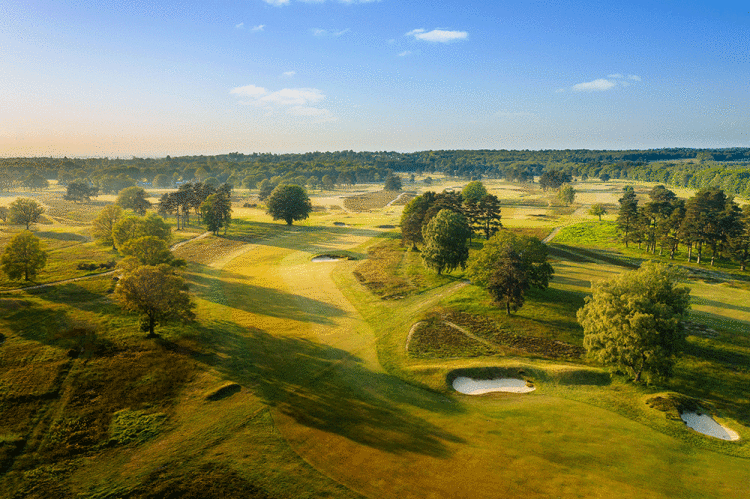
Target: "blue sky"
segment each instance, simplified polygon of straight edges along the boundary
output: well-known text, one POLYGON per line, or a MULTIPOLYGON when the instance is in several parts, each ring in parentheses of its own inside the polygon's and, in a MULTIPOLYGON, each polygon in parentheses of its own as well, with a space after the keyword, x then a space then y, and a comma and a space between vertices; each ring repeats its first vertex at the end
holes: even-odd
POLYGON ((0 156, 153 156, 239 152, 292 152, 336 150, 521 149, 700 147, 750 146, 750 3, 655 0, 646 1, 370 1, 356 0, 128 1, 5 1, 0 18, 0 156))

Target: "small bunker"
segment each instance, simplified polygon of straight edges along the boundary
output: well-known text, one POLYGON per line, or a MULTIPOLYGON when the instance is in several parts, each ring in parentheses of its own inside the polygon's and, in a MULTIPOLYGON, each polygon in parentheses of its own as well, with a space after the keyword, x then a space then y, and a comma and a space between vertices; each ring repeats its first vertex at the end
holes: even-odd
POLYGON ((494 392, 527 393, 535 390, 535 387, 524 380, 516 378, 498 378, 486 380, 468 378, 466 377, 459 377, 454 380, 452 385, 455 390, 461 393, 471 395, 477 395, 494 392))
POLYGON ((536 389, 533 384, 527 377, 523 368, 517 368, 484 367, 486 368, 472 368, 458 369, 448 373, 446 381, 457 392, 469 395, 478 395, 495 392, 518 393, 528 393, 536 389))
POLYGON ((690 411, 679 414, 681 418, 688 427, 699 433, 724 440, 735 441, 740 439, 739 435, 734 431, 718 423, 709 415, 697 412, 690 411))

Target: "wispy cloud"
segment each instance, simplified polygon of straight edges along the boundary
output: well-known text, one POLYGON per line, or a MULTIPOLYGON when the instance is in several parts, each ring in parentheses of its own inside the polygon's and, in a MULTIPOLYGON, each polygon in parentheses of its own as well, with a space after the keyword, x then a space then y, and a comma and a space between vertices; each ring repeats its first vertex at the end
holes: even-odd
POLYGON ((266 88, 253 85, 240 86, 230 90, 230 94, 235 95, 240 98, 239 104, 265 109, 269 115, 277 111, 282 111, 289 115, 293 116, 314 118, 314 122, 324 122, 335 121, 336 117, 329 110, 315 106, 327 98, 319 89, 311 88, 286 88, 275 91, 270 91, 266 88))
POLYGON ((244 27, 244 22, 240 22, 240 23, 235 25, 235 28, 238 29, 243 29, 244 27))
POLYGON ((262 0, 266 3, 273 6, 279 7, 287 5, 290 3, 290 0, 262 0))
MULTIPOLYGON (((619 86, 622 87, 627 87, 636 82, 641 82, 641 77, 631 74, 626 76, 620 73, 608 74, 607 79, 603 78, 596 79, 592 81, 580 83, 572 86, 571 90, 575 92, 600 92, 607 91, 619 86)), ((556 92, 564 92, 566 89, 557 89, 556 92)))
POLYGON ((282 73, 282 77, 290 78, 296 75, 296 71, 289 71, 282 73))
POLYGON ((585 82, 573 85, 572 90, 578 92, 589 92, 606 91, 611 89, 615 87, 617 83, 611 80, 600 78, 589 82, 585 82))
POLYGON ((464 31, 454 31, 439 29, 433 29, 431 32, 421 28, 410 31, 404 35, 407 36, 413 36, 415 39, 423 41, 441 43, 447 43, 464 40, 468 38, 468 33, 464 31))
POLYGON ((338 37, 350 32, 350 29, 348 28, 341 30, 333 30, 335 31, 317 28, 316 28, 311 30, 313 35, 317 37, 338 37))
POLYGON ((412 54, 412 52, 408 50, 407 50, 398 54, 398 57, 405 57, 412 54))
POLYGON ((263 31, 265 27, 265 25, 261 24, 262 25, 257 25, 251 28, 251 31, 255 32, 259 31, 263 31))

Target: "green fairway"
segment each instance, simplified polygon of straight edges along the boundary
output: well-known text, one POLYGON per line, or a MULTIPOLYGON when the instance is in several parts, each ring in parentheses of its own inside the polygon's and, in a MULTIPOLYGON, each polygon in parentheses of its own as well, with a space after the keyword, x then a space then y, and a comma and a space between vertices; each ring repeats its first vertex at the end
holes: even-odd
MULTIPOLYGON (((583 357, 583 333, 574 316, 593 283, 629 269, 631 254, 621 256, 605 231, 583 244, 567 239, 552 247, 554 277, 548 290, 528 292, 525 305, 510 317, 460 272, 439 276, 422 267, 419 254, 400 246, 395 229, 401 208, 390 206, 362 215, 323 211, 292 227, 274 223, 260 210, 248 207, 224 237, 207 236, 187 242, 174 252, 189 262, 185 275, 196 298, 196 324, 163 326, 159 340, 147 341, 133 316, 121 313, 110 297, 114 284, 107 275, 0 299, 4 338, 0 346, 0 397, 9 401, 0 424, 0 463, 14 463, 0 479, 9 497, 161 497, 169 491, 200 491, 203 496, 283 497, 460 498, 603 497, 656 498, 745 497, 750 479, 748 337, 750 291, 737 280, 693 280, 692 332, 671 380, 663 386, 636 385, 583 357), (739 442, 722 441, 695 433, 672 415, 646 403, 668 392, 695 399, 741 436, 739 442), (449 384, 458 375, 490 376, 494 373, 513 374, 533 382, 536 391, 526 394, 461 395, 449 384), (318 263, 310 261, 317 255, 341 255, 351 259, 318 263)), ((514 206, 525 217, 540 209, 537 193, 532 204, 514 206)), ((572 226, 580 220, 569 215, 549 214, 572 226)), ((505 183, 487 184, 512 199, 505 183)), ((544 232, 544 224, 534 222, 523 229, 544 232)), ((586 194, 597 200, 603 189, 586 194)))

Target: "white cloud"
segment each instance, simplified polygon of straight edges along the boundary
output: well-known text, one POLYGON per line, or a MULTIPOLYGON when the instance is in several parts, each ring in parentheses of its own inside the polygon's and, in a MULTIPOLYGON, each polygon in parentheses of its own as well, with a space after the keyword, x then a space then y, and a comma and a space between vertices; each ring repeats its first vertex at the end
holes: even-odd
POLYGON ((287 78, 292 77, 296 75, 296 71, 288 71, 283 73, 282 72, 282 76, 287 78))
POLYGON ((243 29, 244 27, 244 22, 242 22, 240 23, 235 25, 235 28, 238 29, 243 29))
POLYGON ((613 81, 601 78, 588 82, 581 83, 573 85, 572 89, 579 92, 583 91, 583 92, 606 91, 611 89, 617 85, 617 83, 613 81))
POLYGON ((230 89, 230 94, 243 98, 239 103, 245 105, 266 109, 266 116, 270 116, 276 111, 281 110, 292 116, 314 118, 314 122, 326 122, 335 121, 336 117, 329 110, 314 106, 325 99, 325 95, 318 89, 312 88, 286 88, 275 91, 270 91, 262 87, 250 85, 230 89))
POLYGON ((636 75, 628 75, 628 79, 635 81, 639 81, 638 82, 642 81, 641 77, 636 75))
POLYGON ((608 75, 608 78, 611 78, 620 79, 625 77, 621 74, 617 73, 613 74, 608 75))
POLYGON ((279 7, 282 6, 290 4, 290 0, 262 0, 265 2, 270 5, 279 7))
POLYGON ((317 28, 311 30, 314 36, 321 37, 338 37, 343 35, 349 32, 350 30, 349 28, 337 31, 332 31, 324 29, 317 28))
POLYGON ((453 31, 438 29, 434 29, 429 32, 421 28, 410 31, 404 35, 407 36, 412 36, 418 40, 430 42, 447 43, 467 39, 468 33, 464 31, 453 31))
POLYGON ((257 32, 258 31, 263 31, 265 27, 265 25, 261 24, 262 25, 258 25, 251 28, 251 31, 257 32))
POLYGON ((405 57, 411 54, 412 54, 412 52, 407 50, 408 51, 404 51, 398 54, 398 57, 405 57))

